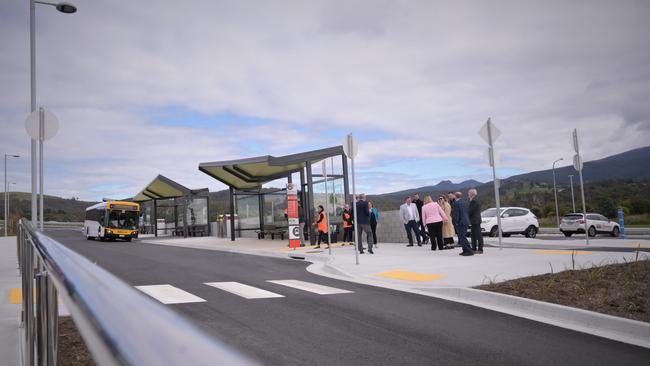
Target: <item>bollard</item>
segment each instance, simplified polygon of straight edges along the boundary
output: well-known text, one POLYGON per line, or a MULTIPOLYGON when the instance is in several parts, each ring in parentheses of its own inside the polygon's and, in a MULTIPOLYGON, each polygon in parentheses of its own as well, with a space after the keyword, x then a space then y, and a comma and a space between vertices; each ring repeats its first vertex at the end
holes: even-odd
POLYGON ((624 215, 623 208, 618 208, 618 216, 620 228, 620 237, 621 239, 625 239, 625 232, 624 219, 624 215))

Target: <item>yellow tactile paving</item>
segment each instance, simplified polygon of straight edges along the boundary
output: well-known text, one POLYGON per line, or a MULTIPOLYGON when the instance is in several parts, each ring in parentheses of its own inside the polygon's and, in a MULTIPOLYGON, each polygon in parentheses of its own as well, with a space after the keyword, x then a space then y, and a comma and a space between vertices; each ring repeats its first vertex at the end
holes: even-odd
POLYGON ((431 274, 411 272, 407 271, 396 270, 394 271, 389 271, 376 274, 378 276, 408 281, 422 282, 426 282, 434 280, 443 279, 447 277, 446 275, 431 274))
MULTIPOLYGON (((9 294, 9 303, 12 304, 22 304, 22 288, 11 288, 9 294)), ((36 298, 36 289, 34 289, 34 301, 36 298)))
POLYGON ((587 254, 592 254, 594 253, 590 251, 574 250, 575 251, 569 250, 544 250, 538 249, 540 250, 534 250, 535 253, 540 254, 570 254, 575 253, 576 255, 587 254))

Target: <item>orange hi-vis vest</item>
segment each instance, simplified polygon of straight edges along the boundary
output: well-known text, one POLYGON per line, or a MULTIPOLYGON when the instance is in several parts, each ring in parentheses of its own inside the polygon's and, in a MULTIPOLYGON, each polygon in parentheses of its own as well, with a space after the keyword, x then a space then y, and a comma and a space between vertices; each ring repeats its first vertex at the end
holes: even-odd
POLYGON ((321 213, 320 216, 320 221, 318 224, 318 229, 319 231, 327 233, 328 231, 328 226, 327 219, 324 213, 321 213))
POLYGON ((343 216, 343 227, 345 228, 349 228, 353 226, 349 223, 351 216, 348 212, 344 212, 343 216))

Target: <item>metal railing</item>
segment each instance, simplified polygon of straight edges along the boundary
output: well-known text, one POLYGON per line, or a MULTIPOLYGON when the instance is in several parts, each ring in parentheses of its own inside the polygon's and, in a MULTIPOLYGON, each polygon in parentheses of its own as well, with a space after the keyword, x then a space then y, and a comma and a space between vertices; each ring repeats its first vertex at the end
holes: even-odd
POLYGON ((250 365, 254 363, 222 343, 209 336, 163 305, 155 301, 92 262, 41 232, 35 230, 27 220, 21 219, 16 243, 22 282, 22 324, 21 343, 23 365, 57 365, 58 309, 58 295, 63 300, 94 360, 99 365, 250 365))

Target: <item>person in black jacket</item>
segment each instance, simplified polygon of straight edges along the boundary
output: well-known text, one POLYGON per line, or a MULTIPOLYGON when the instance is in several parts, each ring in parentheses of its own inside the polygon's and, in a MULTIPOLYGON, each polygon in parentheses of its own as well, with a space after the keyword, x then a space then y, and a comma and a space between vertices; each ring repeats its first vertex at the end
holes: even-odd
POLYGON ((471 245, 474 253, 483 254, 483 237, 481 229, 481 206, 480 201, 477 195, 477 190, 472 188, 468 192, 468 196, 470 200, 469 207, 469 216, 471 228, 470 227, 471 235, 471 245))
POLYGON ((457 232, 459 243, 461 246, 463 251, 459 255, 466 256, 471 256, 474 254, 467 239, 467 231, 470 225, 469 212, 468 204, 462 199, 462 193, 456 192, 455 194, 456 200, 454 204, 453 217, 453 221, 457 232))
POLYGON ((412 198, 412 203, 416 205, 419 217, 420 217, 420 221, 418 223, 420 233, 422 236, 423 240, 423 244, 427 245, 429 238, 429 237, 427 233, 426 234, 426 229, 422 220, 422 207, 424 206, 424 202, 420 199, 419 194, 420 193, 415 193, 412 198))

